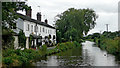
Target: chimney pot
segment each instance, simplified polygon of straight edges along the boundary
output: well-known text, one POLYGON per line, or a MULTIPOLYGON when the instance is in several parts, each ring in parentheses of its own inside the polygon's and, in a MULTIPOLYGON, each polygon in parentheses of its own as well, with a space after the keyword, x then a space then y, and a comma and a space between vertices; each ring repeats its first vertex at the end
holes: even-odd
POLYGON ((30 17, 31 19, 32 15, 32 10, 30 5, 29 9, 26 10, 26 16, 30 17))
POLYGON ((42 16, 40 11, 39 13, 38 11, 37 16, 37 20, 41 21, 41 16, 42 16))
POLYGON ((48 20, 46 19, 45 18, 45 23, 48 24, 48 20))

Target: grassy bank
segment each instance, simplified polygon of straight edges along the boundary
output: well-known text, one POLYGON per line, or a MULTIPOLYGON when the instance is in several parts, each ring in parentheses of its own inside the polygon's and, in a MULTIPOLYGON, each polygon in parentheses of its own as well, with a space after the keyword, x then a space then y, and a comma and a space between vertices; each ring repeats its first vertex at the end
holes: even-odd
POLYGON ((3 50, 3 56, 2 54, 3 58, 2 61, 3 59, 2 63, 3 61, 3 65, 4 67, 11 66, 20 66, 24 64, 25 66, 25 64, 29 64, 36 61, 36 60, 39 61, 44 57, 54 54, 65 51, 69 49, 70 49, 80 46, 81 48, 81 44, 78 43, 74 41, 75 42, 69 42, 61 43, 57 44, 55 48, 53 49, 47 49, 47 47, 48 46, 44 45, 40 48, 38 50, 30 49, 21 50, 19 49, 15 50, 13 49, 3 50))

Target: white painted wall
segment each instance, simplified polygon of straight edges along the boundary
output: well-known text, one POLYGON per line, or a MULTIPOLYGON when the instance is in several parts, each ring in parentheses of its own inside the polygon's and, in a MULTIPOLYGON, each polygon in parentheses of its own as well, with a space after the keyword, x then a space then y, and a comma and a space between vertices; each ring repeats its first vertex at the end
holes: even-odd
MULTIPOLYGON (((21 29, 22 29, 25 34, 26 37, 29 37, 31 33, 36 34, 35 29, 36 23, 25 20, 23 20, 19 18, 17 21, 16 27, 17 26, 19 28, 21 28, 19 29, 14 29, 14 32, 19 33, 20 30, 21 29), (33 31, 31 31, 31 25, 33 25, 33 31), (29 30, 27 30, 28 28, 28 23, 29 25, 29 30)), ((38 35, 42 36, 43 40, 45 36, 49 36, 50 33, 51 36, 51 40, 53 43, 53 36, 54 34, 56 38, 56 29, 51 28, 41 25, 37 24, 38 28, 37 35, 38 35), (40 30, 40 26, 41 28, 41 33, 40 30), (43 29, 44 27, 44 31, 43 33, 43 29), (46 31, 47 29, 47 33, 46 31), (49 33, 48 31, 49 29, 49 33)), ((28 40, 29 39, 25 40, 28 41, 28 40)), ((28 44, 29 43, 25 44, 28 45, 28 44)), ((56 39, 55 38, 55 40, 56 40, 56 39)), ((43 44, 44 44, 44 43, 43 42, 43 44)))
POLYGON ((19 33, 20 29, 23 30, 24 30, 24 23, 22 22, 25 22, 21 19, 19 18, 15 21, 17 21, 17 24, 16 25, 17 29, 13 29, 14 32, 19 33))
POLYGON ((26 41, 26 48, 29 49, 29 38, 27 36, 26 41))
POLYGON ((29 37, 31 33, 31 28, 30 30, 31 22, 24 20, 24 30, 23 30, 25 34, 26 37, 29 37), (26 29, 28 29, 27 25, 28 26, 29 23, 29 30, 26 29))
POLYGON ((17 49, 19 45, 18 42, 18 36, 14 36, 15 39, 14 44, 14 48, 17 49))
MULTIPOLYGON (((56 35, 56 29, 51 28, 41 25, 37 24, 38 28, 37 35, 41 35, 43 39, 45 36, 49 36, 50 33, 52 39, 53 39, 53 35, 57 36, 56 35), (41 33, 40 30, 40 26, 41 28, 41 33), (43 33, 43 29, 44 27, 44 31, 43 33), (47 29, 47 33, 46 31, 47 29), (49 33, 48 31, 49 29, 49 33)), ((28 37, 29 37, 31 33, 32 33, 36 34, 35 29, 36 24, 32 22, 26 21, 25 19, 24 24, 24 28, 25 36, 28 37), (31 25, 33 25, 33 33, 31 30, 31 25), (27 25, 28 26, 29 23, 29 31, 26 29, 28 29, 27 25)), ((55 40, 56 40, 56 39, 55 38, 55 40)))

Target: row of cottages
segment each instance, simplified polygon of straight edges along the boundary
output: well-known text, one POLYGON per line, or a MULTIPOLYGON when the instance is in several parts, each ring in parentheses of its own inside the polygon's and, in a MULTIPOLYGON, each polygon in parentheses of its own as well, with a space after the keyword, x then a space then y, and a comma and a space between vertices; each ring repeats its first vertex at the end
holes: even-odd
MULTIPOLYGON (((56 43, 56 31, 55 27, 52 26, 48 24, 48 20, 46 19, 43 23, 41 20, 41 15, 42 17, 41 12, 39 12, 36 14, 37 18, 37 20, 31 18, 32 14, 32 9, 30 9, 26 11, 26 15, 25 15, 18 13, 16 14, 20 16, 21 17, 17 19, 16 27, 18 28, 14 29, 13 28, 14 32, 16 32, 18 34, 20 30, 23 30, 24 34, 25 32, 26 40, 26 47, 28 50, 30 44, 31 45, 31 47, 36 48, 37 45, 41 45, 40 46, 44 44, 46 43, 44 42, 49 42, 50 39, 51 43, 56 43), (31 34, 34 38, 34 40, 32 40, 32 42, 33 43, 29 44, 30 40, 30 36, 31 34), (48 37, 52 37, 49 39, 48 41, 48 37)), ((15 48, 18 48, 18 44, 19 46, 18 41, 18 36, 15 36, 15 43, 14 41, 15 48)))

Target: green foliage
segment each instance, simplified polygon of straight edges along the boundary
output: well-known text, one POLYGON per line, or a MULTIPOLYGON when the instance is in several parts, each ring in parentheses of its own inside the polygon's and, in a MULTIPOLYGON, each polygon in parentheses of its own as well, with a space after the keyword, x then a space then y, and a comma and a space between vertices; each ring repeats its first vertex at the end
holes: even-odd
POLYGON ((108 32, 104 31, 102 34, 96 33, 92 34, 94 35, 89 35, 85 38, 87 39, 94 40, 95 43, 96 41, 96 43, 101 49, 105 50, 109 53, 111 54, 118 55, 120 54, 120 39, 119 34, 120 36, 120 31, 112 32, 108 32))
POLYGON ((56 48, 58 48, 59 51, 64 51, 68 49, 74 48, 75 47, 80 46, 80 44, 76 42, 67 42, 63 43, 59 43, 56 48))
POLYGON ((14 43, 15 37, 14 39, 13 34, 15 34, 11 29, 7 28, 2 28, 2 47, 3 49, 14 48, 14 43))
POLYGON ((81 46, 78 42, 74 41, 74 43, 76 46, 77 48, 77 46, 81 46))
POLYGON ((41 50, 44 51, 48 50, 47 49, 47 45, 44 44, 44 46, 43 44, 41 50))
POLYGON ((29 48, 31 48, 32 43, 33 39, 33 35, 30 35, 29 42, 29 48))
POLYGON ((24 32, 22 30, 19 32, 18 41, 19 39, 18 43, 19 41, 19 46, 26 48, 25 45, 26 47, 26 38, 24 32))
POLYGON ((19 17, 16 15, 16 11, 22 10, 26 10, 30 8, 31 7, 29 7, 24 3, 26 2, 2 2, 2 26, 5 27, 6 27, 5 21, 8 25, 9 23, 9 27, 10 29, 15 27, 15 22, 16 24, 15 20, 19 17))
POLYGON ((120 53, 120 47, 119 49, 120 44, 119 46, 119 40, 106 39, 105 38, 102 42, 103 45, 101 45, 101 48, 107 50, 109 52, 107 53, 115 54, 120 53))
POLYGON ((3 63, 8 65, 12 63, 13 63, 12 57, 5 57, 7 58, 3 58, 3 63))
POLYGON ((65 51, 69 49, 77 47, 81 47, 81 45, 75 41, 73 42, 60 43, 53 49, 47 49, 47 47, 48 46, 44 45, 38 50, 28 49, 21 50, 19 49, 15 50, 13 49, 3 50, 3 56, 2 54, 3 58, 3 64, 7 66, 11 65, 14 66, 20 66, 24 64, 30 63, 37 60, 39 61, 40 60, 44 57, 48 55, 55 54, 60 52, 65 51))
MULTIPOLYGON (((58 17, 57 21, 56 22, 56 26, 59 31, 59 32, 57 36, 58 38, 59 36, 60 35, 61 35, 60 37, 64 38, 64 40, 65 38, 67 42, 70 38, 71 35, 73 41, 78 41, 78 39, 83 37, 83 34, 87 34, 90 29, 94 28, 96 23, 95 24, 96 18, 99 16, 96 15, 94 10, 90 9, 77 9, 71 8, 62 13, 56 16, 57 17, 58 17), (60 34, 59 33, 62 33, 60 34)), ((60 41, 60 39, 57 39, 57 41, 60 41)))
POLYGON ((56 40, 57 38, 57 43, 61 43, 62 41, 61 37, 62 38, 61 32, 57 31, 56 33, 57 37, 56 40))
POLYGON ((3 56, 2 54, 3 58, 3 64, 5 64, 9 66, 10 65, 14 66, 15 65, 19 66, 25 63, 30 63, 30 61, 35 59, 35 58, 39 56, 37 56, 38 52, 37 51, 30 49, 26 49, 22 51, 23 50, 17 49, 18 50, 11 49, 7 49, 9 50, 3 50, 3 56))
POLYGON ((76 34, 77 34, 77 30, 74 28, 72 28, 66 32, 65 35, 64 35, 68 42, 69 41, 72 40, 70 41, 78 40, 76 34))
POLYGON ((57 44, 56 48, 48 50, 47 49, 47 53, 45 54, 49 55, 57 53, 67 51, 65 50, 71 49, 77 47, 81 47, 81 46, 78 42, 74 41, 75 42, 71 42, 59 43, 57 44))
POLYGON ((40 52, 41 55, 45 55, 47 51, 47 45, 45 43, 43 46, 42 44, 42 48, 41 46, 39 53, 40 52))

